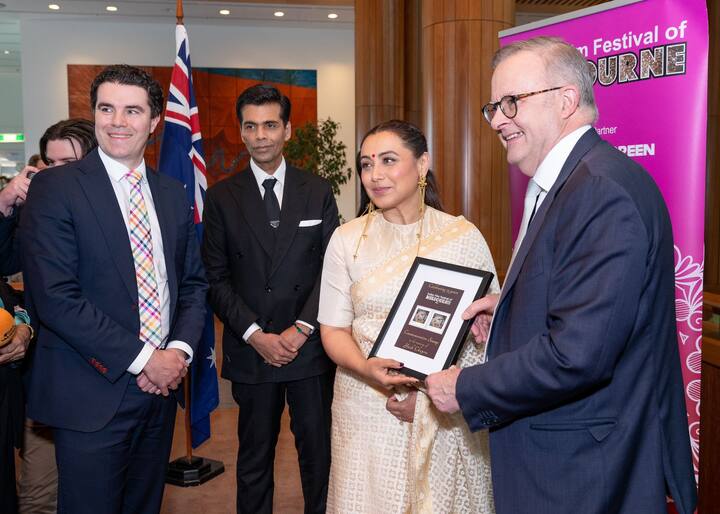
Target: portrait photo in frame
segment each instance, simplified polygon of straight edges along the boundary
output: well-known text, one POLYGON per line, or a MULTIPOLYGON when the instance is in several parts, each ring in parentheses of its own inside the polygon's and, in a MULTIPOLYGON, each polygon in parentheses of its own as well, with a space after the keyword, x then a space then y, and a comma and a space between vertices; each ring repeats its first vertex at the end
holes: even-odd
POLYGON ((486 294, 494 275, 489 271, 470 268, 424 258, 417 256, 368 357, 377 357, 394 359, 404 364, 401 373, 423 380, 430 374, 447 368, 454 363, 467 337, 472 320, 463 320, 461 314, 473 302, 486 294))

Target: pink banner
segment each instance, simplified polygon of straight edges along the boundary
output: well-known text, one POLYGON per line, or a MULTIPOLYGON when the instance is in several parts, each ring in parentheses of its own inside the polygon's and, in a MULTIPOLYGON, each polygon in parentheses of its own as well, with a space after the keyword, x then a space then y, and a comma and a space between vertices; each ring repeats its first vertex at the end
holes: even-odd
MULTIPOLYGON (((595 126, 601 136, 638 162, 650 172, 663 194, 672 220, 675 248, 676 309, 678 341, 683 368, 690 438, 696 475, 698 470, 700 382, 702 327, 702 291, 704 260, 704 215, 706 164, 708 27, 706 0, 619 0, 574 13, 501 33, 501 45, 541 35, 561 37, 578 48, 592 65, 596 78, 594 89, 600 116, 595 126)), ((516 234, 521 218, 527 178, 517 170, 511 170, 513 230, 516 234)))

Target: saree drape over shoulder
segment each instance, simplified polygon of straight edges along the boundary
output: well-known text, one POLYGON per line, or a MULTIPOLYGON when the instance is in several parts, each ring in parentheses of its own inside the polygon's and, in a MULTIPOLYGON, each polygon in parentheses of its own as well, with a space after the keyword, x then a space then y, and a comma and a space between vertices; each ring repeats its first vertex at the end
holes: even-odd
MULTIPOLYGON (((470 433, 460 413, 450 416, 438 413, 425 394, 418 393, 414 423, 404 423, 395 418, 385 407, 389 392, 372 387, 351 371, 337 368, 332 415, 332 460, 327 508, 329 513, 444 513, 494 513, 491 485, 487 432, 470 433)), ((352 327, 352 334, 363 355, 368 355, 418 252, 418 223, 403 225, 391 224, 377 211, 371 215, 363 238, 366 215, 345 224, 336 230, 326 250, 318 319, 321 324, 337 327, 352 327)), ((462 217, 457 218, 428 207, 424 216, 419 255, 427 258, 496 272, 487 244, 476 227, 462 217)), ((460 354, 457 366, 466 367, 481 362, 484 348, 474 343, 471 336, 460 354)), ((498 292, 497 280, 493 280, 490 292, 498 292)))

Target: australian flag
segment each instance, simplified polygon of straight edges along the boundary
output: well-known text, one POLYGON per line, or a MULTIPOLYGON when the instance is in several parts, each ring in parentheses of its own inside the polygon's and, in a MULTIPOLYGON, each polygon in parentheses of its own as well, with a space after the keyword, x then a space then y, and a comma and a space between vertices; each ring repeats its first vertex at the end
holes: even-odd
MULTIPOLYGON (((172 73, 165 116, 160 156, 158 167, 160 171, 181 181, 185 186, 187 196, 194 213, 194 219, 198 241, 202 240, 202 218, 207 182, 206 166, 203 155, 199 116, 193 87, 188 39, 184 25, 178 24, 176 28, 176 56, 172 73)), ((191 365, 191 420, 192 446, 196 447, 210 437, 210 414, 218 405, 218 387, 215 360, 213 315, 208 306, 206 322, 201 340, 199 344, 191 365)))

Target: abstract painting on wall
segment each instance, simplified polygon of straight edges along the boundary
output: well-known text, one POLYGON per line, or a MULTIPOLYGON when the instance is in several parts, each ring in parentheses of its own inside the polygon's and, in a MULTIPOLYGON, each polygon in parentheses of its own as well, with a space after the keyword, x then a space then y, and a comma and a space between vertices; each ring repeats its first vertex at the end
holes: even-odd
MULTIPOLYGON (((238 69, 226 68, 193 68, 193 81, 200 119, 204 153, 208 172, 208 181, 210 185, 245 168, 249 160, 249 155, 240 137, 239 125, 235 112, 235 104, 238 96, 244 89, 257 83, 267 83, 273 85, 290 98, 292 106, 290 121, 293 129, 301 127, 307 122, 317 122, 317 70, 238 69)), ((71 65, 67 66, 68 77, 69 117, 93 119, 89 103, 89 93, 92 80, 106 65, 71 65)), ((163 124, 162 119, 150 139, 145 153, 146 163, 155 169, 162 139, 163 124)), ((167 97, 172 67, 141 67, 149 72, 161 85, 167 97)))

